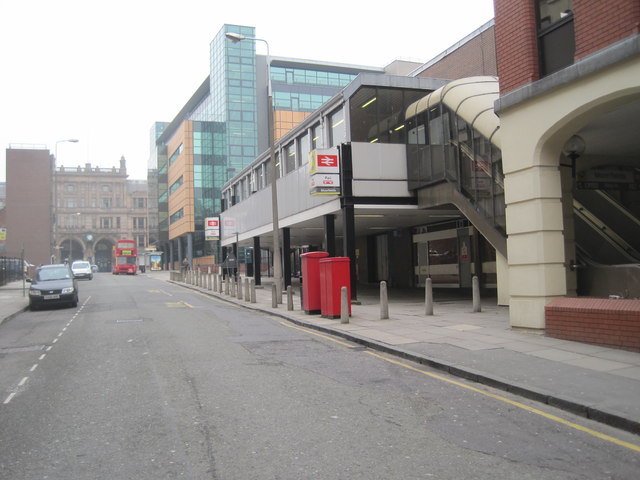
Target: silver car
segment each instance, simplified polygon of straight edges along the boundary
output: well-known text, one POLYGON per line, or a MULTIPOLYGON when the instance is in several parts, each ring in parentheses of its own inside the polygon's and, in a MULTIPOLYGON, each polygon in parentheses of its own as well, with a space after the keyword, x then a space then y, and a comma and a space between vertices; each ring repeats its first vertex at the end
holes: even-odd
POLYGON ((93 278, 93 273, 91 265, 88 261, 74 261, 72 264, 71 269, 75 278, 86 278, 90 280, 93 278))

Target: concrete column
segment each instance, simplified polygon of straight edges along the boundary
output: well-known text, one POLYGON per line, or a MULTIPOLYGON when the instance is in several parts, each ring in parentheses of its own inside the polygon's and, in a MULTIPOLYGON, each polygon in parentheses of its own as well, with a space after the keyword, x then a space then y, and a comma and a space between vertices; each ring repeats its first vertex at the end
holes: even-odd
MULTIPOLYGON (((552 299, 567 294, 567 279, 565 269, 565 241, 563 233, 563 210, 560 172, 558 166, 559 154, 543 153, 531 161, 537 163, 515 171, 505 170, 505 189, 507 230, 508 236, 507 243, 509 271, 510 305, 510 318, 512 326, 524 328, 541 329, 545 328, 544 306, 552 299)), ((511 152, 503 148, 503 157, 509 154, 522 155, 521 151, 511 152)))
POLYGON ((328 214, 323 217, 324 221, 324 241, 326 250, 330 257, 336 257, 336 247, 335 224, 335 216, 332 214, 328 214))

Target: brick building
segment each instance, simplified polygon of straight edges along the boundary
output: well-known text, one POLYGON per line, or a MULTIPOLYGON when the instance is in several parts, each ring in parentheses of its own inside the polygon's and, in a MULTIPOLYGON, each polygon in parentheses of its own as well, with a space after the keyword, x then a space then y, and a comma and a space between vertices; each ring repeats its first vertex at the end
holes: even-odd
POLYGON ((640 3, 636 0, 616 0, 605 2, 590 0, 495 0, 495 28, 500 94, 494 108, 500 118, 506 209, 511 323, 516 327, 545 328, 545 305, 558 297, 587 293, 597 296, 638 296, 639 284, 632 265, 639 249, 635 228, 640 211, 637 170, 640 147, 637 137, 640 114, 640 3), (601 224, 594 229, 581 214, 602 206, 601 224), (600 244, 590 250, 601 256, 609 248, 606 262, 584 254, 590 246, 583 243, 589 238, 599 238, 600 244), (614 252, 614 240, 603 235, 618 231, 625 245, 614 252), (597 265, 616 265, 615 273, 608 274, 597 265))

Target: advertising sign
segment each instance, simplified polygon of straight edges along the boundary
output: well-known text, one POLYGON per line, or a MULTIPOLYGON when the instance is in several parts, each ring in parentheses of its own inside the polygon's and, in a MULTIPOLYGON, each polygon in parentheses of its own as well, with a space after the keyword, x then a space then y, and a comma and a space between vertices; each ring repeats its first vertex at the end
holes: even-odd
POLYGON ((218 240, 220 236, 220 224, 219 217, 206 217, 205 220, 205 240, 218 240))

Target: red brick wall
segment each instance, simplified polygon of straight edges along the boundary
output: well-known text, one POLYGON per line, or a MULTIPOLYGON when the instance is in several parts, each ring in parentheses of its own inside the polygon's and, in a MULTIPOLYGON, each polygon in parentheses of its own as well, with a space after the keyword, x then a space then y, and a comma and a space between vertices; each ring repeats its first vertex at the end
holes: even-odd
MULTIPOLYGON (((539 79, 536 12, 536 2, 532 0, 494 0, 496 43, 496 49, 501 95, 539 79)), ((575 58, 580 59, 625 38, 640 32, 640 0, 573 0, 576 49, 575 58)))
POLYGON ((41 263, 50 263, 51 247, 51 210, 52 192, 51 188, 52 172, 52 162, 49 150, 43 149, 14 149, 8 148, 6 152, 6 221, 7 231, 6 254, 10 256, 19 256, 24 248, 25 258, 31 263, 37 265, 41 263))
POLYGON ((501 94, 508 92, 526 84, 530 83, 539 79, 539 69, 538 64, 535 2, 531 0, 494 0, 496 43, 496 51, 501 94))
POLYGON ((495 44, 495 27, 490 27, 477 36, 473 38, 420 73, 418 77, 451 79, 455 79, 479 75, 489 75, 493 76, 497 75, 496 55, 495 44))
POLYGON ((640 32, 640 0, 608 0, 604 2, 600 0, 574 0, 574 25, 576 41, 575 59, 582 58, 618 41, 640 32))
POLYGON ((557 298, 545 306, 546 334, 551 337, 640 352, 640 300, 581 298, 557 298))

